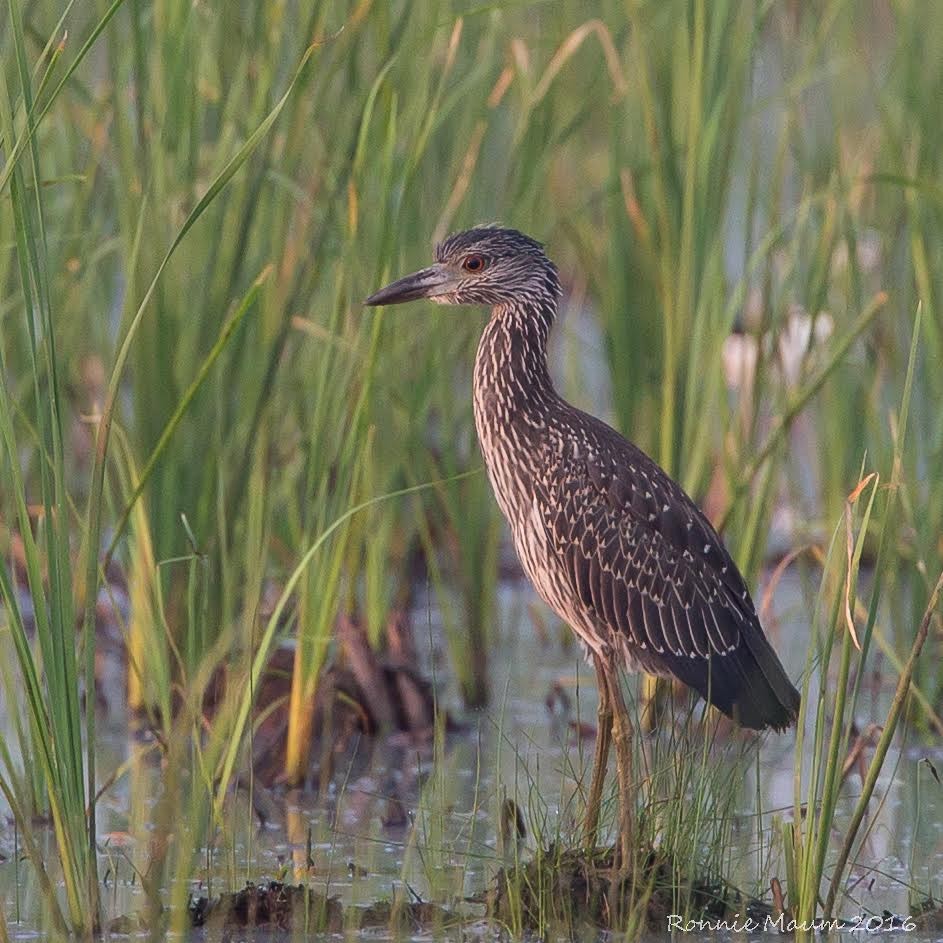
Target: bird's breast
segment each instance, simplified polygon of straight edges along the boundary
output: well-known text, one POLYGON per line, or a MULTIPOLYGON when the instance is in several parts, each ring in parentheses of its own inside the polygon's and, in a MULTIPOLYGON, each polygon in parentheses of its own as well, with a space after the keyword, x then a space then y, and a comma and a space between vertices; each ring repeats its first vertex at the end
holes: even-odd
POLYGON ((541 598, 591 647, 597 648, 601 639, 586 618, 586 614, 574 606, 574 596, 546 523, 551 509, 543 506, 547 499, 547 479, 560 462, 555 436, 539 416, 521 415, 494 393, 486 390, 475 390, 475 420, 480 445, 495 498, 510 527, 513 543, 523 571, 541 598))

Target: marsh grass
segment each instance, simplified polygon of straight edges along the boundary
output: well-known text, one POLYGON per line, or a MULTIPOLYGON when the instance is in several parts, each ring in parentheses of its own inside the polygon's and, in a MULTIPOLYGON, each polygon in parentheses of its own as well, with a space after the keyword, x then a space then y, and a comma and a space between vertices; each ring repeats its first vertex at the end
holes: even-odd
POLYGON ((0 435, 3 441, 3 462, 23 550, 38 646, 34 648, 27 633, 17 594, 6 565, 0 568, 0 590, 24 696, 28 737, 22 725, 18 725, 19 747, 41 769, 41 779, 33 779, 28 789, 16 788, 22 781, 8 749, 4 747, 0 788, 23 836, 24 850, 43 888, 44 908, 56 930, 90 931, 97 923, 98 886, 93 824, 85 815, 86 800, 92 800, 95 764, 83 754, 83 724, 87 741, 94 744, 94 706, 82 714, 79 681, 88 679, 94 645, 86 632, 84 673, 75 647, 75 611, 70 540, 72 515, 67 493, 61 390, 50 290, 45 214, 41 188, 32 81, 20 13, 14 6, 10 12, 11 50, 14 56, 19 95, 13 92, 5 74, 0 84, 0 129, 6 142, 28 138, 22 161, 9 168, 9 194, 18 282, 27 326, 28 370, 33 389, 40 501, 31 518, 14 427, 16 412, 7 381, 7 356, 0 354, 4 380, 0 390, 0 435), (51 877, 30 825, 32 816, 47 809, 53 822, 66 901, 62 909, 53 889, 60 876, 51 877), (91 790, 86 794, 85 773, 91 790))
POLYGON ((747 785, 755 754, 752 741, 728 738, 715 715, 685 699, 666 703, 657 731, 637 739, 635 790, 638 835, 633 862, 622 877, 614 872, 612 830, 617 817, 613 783, 603 800, 600 845, 588 850, 581 830, 589 765, 579 744, 563 742, 561 754, 552 761, 562 768, 559 794, 548 792, 542 781, 544 759, 530 749, 517 755, 514 778, 499 784, 494 819, 501 824, 497 841, 498 865, 488 896, 490 913, 516 937, 529 933, 549 934, 581 932, 604 926, 633 936, 643 931, 664 929, 664 915, 729 914, 738 906, 753 906, 751 888, 730 883, 729 875, 746 876, 745 860, 755 853, 752 842, 735 836, 743 810, 752 800, 747 785), (522 829, 517 835, 510 807, 522 829))
MULTIPOLYGON (((852 726, 884 588, 883 569, 889 565, 886 541, 899 513, 899 492, 922 318, 919 308, 914 323, 902 403, 893 426, 895 438, 888 487, 880 489, 880 472, 859 472, 860 480, 846 500, 845 511, 837 525, 823 560, 823 576, 816 606, 815 643, 809 647, 803 691, 803 707, 798 728, 795 771, 795 806, 792 832, 786 834, 786 857, 792 908, 798 921, 808 923, 817 916, 842 786, 841 767, 851 745, 852 726), (863 550, 871 532, 873 516, 878 545, 868 606, 859 601, 857 588, 863 550), (830 665, 837 654, 837 669, 832 673, 830 665), (811 726, 805 722, 809 715, 815 717, 811 726)), ((896 728, 900 713, 923 642, 920 638, 934 612, 938 588, 933 595, 908 663, 899 680, 898 693, 887 718, 873 763, 843 839, 837 862, 832 864, 824 913, 830 918, 840 893, 849 856, 880 773, 887 746, 896 728)))
MULTIPOLYGON (((829 910, 861 845, 851 829, 836 852, 829 838, 844 787, 838 774, 865 676, 879 653, 913 691, 894 702, 894 724, 939 727, 938 637, 930 633, 920 658, 911 658, 914 628, 933 596, 943 526, 941 376, 940 96, 943 12, 888 5, 882 30, 834 0, 809 13, 774 4, 602 0, 592 18, 576 5, 485 5, 453 18, 433 3, 195 5, 175 0, 91 5, 7 2, 0 10, 0 526, 4 701, 27 708, 0 747, 0 782, 51 926, 87 934, 100 922, 95 801, 113 772, 96 769, 95 633, 116 568, 128 585, 128 622, 111 606, 128 654, 128 704, 149 716, 163 749, 162 801, 146 821, 161 838, 150 861, 133 858, 152 895, 171 889, 170 924, 184 929, 188 883, 210 845, 228 860, 228 880, 246 877, 228 815, 235 780, 251 762, 254 691, 276 643, 294 639, 286 779, 303 781, 310 742, 307 714, 341 614, 362 619, 372 646, 382 650, 389 613, 409 595, 417 546, 443 610, 449 671, 466 706, 491 698, 500 525, 474 445, 467 385, 480 315, 409 310, 363 315, 358 300, 393 274, 426 264, 433 235, 495 217, 544 238, 601 323, 615 420, 700 498, 710 496, 736 559, 755 583, 778 510, 796 508, 795 540, 818 546, 821 584, 805 681, 812 692, 798 746, 795 820, 771 837, 757 809, 758 857, 771 861, 784 841, 790 907, 811 915, 828 880, 829 910), (797 312, 833 325, 824 343, 809 337, 789 372, 782 351, 797 312), (732 327, 752 341, 756 363, 729 389, 722 368, 732 327), (209 727, 202 716, 203 697, 221 663, 237 681, 209 727), (53 820, 54 863, 32 818, 45 813, 53 820), (858 573, 871 560, 867 602, 859 598, 858 573)), ((682 909, 690 875, 737 871, 731 827, 741 788, 709 760, 719 748, 695 721, 676 718, 670 738, 651 746, 641 818, 649 841, 668 851, 682 909)), ((447 784, 441 741, 417 850, 449 896, 467 831, 449 847, 440 810, 447 784)), ((574 834, 541 806, 538 774, 513 799, 530 811, 528 851, 571 845, 574 834)), ((565 370, 572 397, 586 403, 579 364, 565 370)), ((559 801, 576 819, 577 789, 559 801)))

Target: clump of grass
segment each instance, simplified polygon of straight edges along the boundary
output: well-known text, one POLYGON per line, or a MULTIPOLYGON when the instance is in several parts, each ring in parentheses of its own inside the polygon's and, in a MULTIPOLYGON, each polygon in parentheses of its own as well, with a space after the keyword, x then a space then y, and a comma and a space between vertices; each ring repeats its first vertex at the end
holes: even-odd
POLYGON ((637 840, 632 861, 618 869, 613 846, 607 840, 616 799, 610 795, 603 807, 602 845, 587 849, 578 831, 567 824, 571 816, 580 823, 583 813, 580 778, 588 772, 575 765, 576 789, 552 800, 539 792, 537 771, 525 768, 526 782, 516 790, 526 795, 526 836, 505 838, 505 863, 491 882, 488 899, 491 912, 515 933, 578 932, 580 927, 593 926, 632 933, 664 929, 668 913, 699 918, 732 916, 738 909, 756 911, 766 906, 736 889, 726 876, 734 873, 734 823, 750 796, 744 791, 745 765, 752 761, 753 744, 719 737, 717 719, 713 714, 699 722, 689 708, 667 703, 657 732, 638 741, 637 840))
POLYGON ((540 849, 529 862, 499 871, 489 902, 489 913, 518 936, 528 933, 573 933, 589 927, 623 930, 628 933, 664 931, 670 914, 709 920, 730 919, 734 916, 765 915, 771 911, 761 901, 745 899, 740 892, 717 879, 685 877, 679 879, 678 863, 655 851, 641 859, 631 873, 620 875, 614 865, 612 849, 589 854, 583 850, 551 848, 540 849))

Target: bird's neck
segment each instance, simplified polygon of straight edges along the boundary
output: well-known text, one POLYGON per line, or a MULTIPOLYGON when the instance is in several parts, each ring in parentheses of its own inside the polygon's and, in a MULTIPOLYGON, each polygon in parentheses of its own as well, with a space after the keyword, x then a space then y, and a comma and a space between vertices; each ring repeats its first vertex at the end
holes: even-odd
POLYGON ((541 413, 557 395, 552 384, 547 363, 547 342, 556 312, 556 302, 502 304, 495 307, 479 342, 474 371, 474 399, 476 418, 479 429, 486 424, 502 424, 541 413))

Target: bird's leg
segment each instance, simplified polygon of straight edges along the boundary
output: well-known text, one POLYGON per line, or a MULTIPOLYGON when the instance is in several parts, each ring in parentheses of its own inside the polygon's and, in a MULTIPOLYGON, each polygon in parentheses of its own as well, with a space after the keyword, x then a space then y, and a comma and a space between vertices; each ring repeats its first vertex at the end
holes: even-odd
POLYGON ((613 717, 608 684, 604 665, 599 655, 593 654, 593 661, 597 676, 598 698, 597 727, 593 767, 585 820, 586 848, 591 852, 596 846, 602 794, 607 769, 612 733, 613 717))
POLYGON ((605 665, 605 675, 613 717, 613 738, 616 754, 619 800, 619 821, 618 870, 623 874, 627 872, 632 859, 634 832, 634 808, 635 804, 633 790, 632 724, 619 683, 618 674, 612 665, 605 665))

